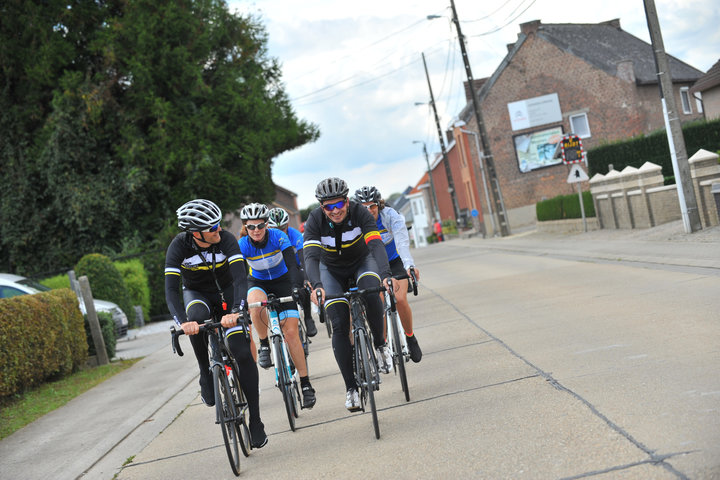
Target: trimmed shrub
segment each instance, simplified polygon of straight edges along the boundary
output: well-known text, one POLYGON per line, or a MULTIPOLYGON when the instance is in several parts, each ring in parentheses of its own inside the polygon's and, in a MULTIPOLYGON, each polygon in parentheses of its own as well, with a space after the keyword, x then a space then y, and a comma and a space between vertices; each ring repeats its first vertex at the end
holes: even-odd
POLYGON ((116 303, 125 313, 129 320, 134 318, 134 312, 130 298, 124 281, 122 276, 118 270, 108 257, 100 254, 87 254, 80 259, 75 267, 75 272, 78 279, 83 275, 87 276, 91 287, 93 298, 105 300, 116 303))
POLYGON ((70 282, 69 278, 67 274, 61 274, 53 277, 45 278, 47 279, 40 280, 40 283, 52 289, 66 288, 70 288, 70 282))
MULTIPOLYGON (((111 314, 107 312, 97 312, 99 322, 105 345, 105 348, 109 359, 111 359, 115 356, 117 340, 114 321, 111 314)), ((96 352, 91 330, 87 316, 85 316, 84 321, 88 351, 88 355, 91 356, 96 355, 96 352)))
POLYGON ((22 392, 47 380, 59 377, 75 371, 85 364, 87 357, 87 343, 83 330, 83 317, 78 307, 77 298, 70 289, 59 289, 36 294, 18 296, 0 300, 0 338, 4 344, 0 351, 0 396, 7 396, 22 392))
MULTIPOLYGON (((148 319, 150 312, 150 291, 147 274, 144 265, 140 259, 134 259, 115 263, 115 264, 123 278, 132 304, 141 306, 143 311, 144 318, 148 319)), ((128 316, 130 326, 134 326, 135 316, 133 311, 132 317, 128 316)))
MULTIPOLYGON (((538 221, 546 221, 568 219, 583 218, 577 193, 555 197, 542 201, 536 203, 536 215, 538 221)), ((586 218, 596 216, 591 193, 588 190, 582 193, 583 204, 586 218)))

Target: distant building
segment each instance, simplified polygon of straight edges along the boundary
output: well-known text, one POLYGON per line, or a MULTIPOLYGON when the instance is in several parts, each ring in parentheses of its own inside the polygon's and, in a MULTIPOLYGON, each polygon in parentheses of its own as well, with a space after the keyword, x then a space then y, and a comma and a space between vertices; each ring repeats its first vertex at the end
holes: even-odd
MULTIPOLYGON (((299 210, 297 204, 297 194, 276 184, 275 187, 275 198, 271 203, 267 204, 268 208, 280 207, 284 209, 288 212, 290 219, 289 225, 294 228, 299 229, 301 223, 299 210)), ((230 231, 237 236, 241 230, 242 224, 240 217, 240 210, 226 215, 224 219, 227 224, 226 229, 230 231)))
POLYGON ((700 111, 704 110, 705 118, 709 120, 720 118, 720 59, 690 88, 690 94, 695 97, 697 107, 700 111))

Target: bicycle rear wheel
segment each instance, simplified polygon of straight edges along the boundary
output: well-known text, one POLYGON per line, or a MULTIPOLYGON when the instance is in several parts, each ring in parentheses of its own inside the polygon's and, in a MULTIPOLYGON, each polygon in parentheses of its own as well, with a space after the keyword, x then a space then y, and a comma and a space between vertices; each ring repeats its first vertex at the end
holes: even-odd
POLYGON ((216 422, 220 424, 227 453, 233 473, 238 477, 240 473, 239 438, 236 422, 237 414, 228 379, 223 366, 216 364, 213 368, 213 380, 215 392, 216 422))
POLYGON ((401 380, 401 386, 405 396, 406 401, 410 401, 409 387, 406 372, 406 368, 401 339, 399 338, 401 334, 398 316, 397 312, 390 311, 388 314, 388 327, 392 330, 391 337, 393 353, 393 359, 401 380))
POLYGON ((284 358, 282 340, 277 336, 273 338, 273 350, 278 386, 282 394, 286 412, 291 431, 296 431, 295 420, 296 416, 294 411, 291 387, 291 380, 289 377, 289 370, 284 358))
POLYGON ((360 330, 356 336, 356 364, 358 368, 361 380, 360 385, 362 402, 364 402, 366 397, 372 414, 373 425, 376 439, 380 439, 380 432, 374 393, 376 385, 376 365, 372 365, 374 359, 367 334, 364 330, 360 330))

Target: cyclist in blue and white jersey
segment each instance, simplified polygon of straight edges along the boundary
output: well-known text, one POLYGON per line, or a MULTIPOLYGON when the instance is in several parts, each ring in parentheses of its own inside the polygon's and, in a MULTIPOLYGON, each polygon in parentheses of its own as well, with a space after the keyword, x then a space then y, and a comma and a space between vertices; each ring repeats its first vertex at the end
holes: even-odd
MULTIPOLYGON (((336 177, 332 177, 319 182, 314 193, 321 206, 311 212, 305 224, 303 250, 307 276, 314 290, 311 300, 316 304, 318 292, 329 319, 332 323, 332 344, 335 358, 344 380, 346 392, 346 408, 353 412, 362 409, 353 372, 352 346, 350 340, 350 314, 348 301, 343 298, 325 300, 325 295, 338 295, 346 291, 350 279, 354 280, 359 289, 378 287, 382 281, 386 288, 395 288, 385 250, 374 220, 367 210, 361 205, 348 199, 349 190, 345 181, 336 177)), ((367 294, 364 298, 367 305, 367 318, 377 353, 378 367, 388 374, 392 359, 384 339, 382 303, 378 294, 367 294)))
MULTIPOLYGON (((301 278, 305 279, 304 265, 302 256, 303 236, 297 229, 289 226, 289 215, 283 208, 278 207, 270 209, 268 224, 269 228, 277 228, 287 234, 289 239, 295 250, 297 265, 300 271, 301 278)), ((300 298, 299 304, 302 306, 303 310, 305 324, 308 337, 314 337, 317 333, 317 329, 311 314, 310 298, 309 293, 305 288, 299 290, 300 298)))
POLYGON ((188 335, 200 369, 201 400, 208 406, 214 406, 215 400, 209 361, 207 332, 200 332, 199 324, 210 318, 213 312, 224 313, 221 320, 229 348, 239 368, 239 380, 247 399, 250 421, 249 426, 253 448, 260 448, 268 442, 260 416, 258 386, 258 371, 244 327, 236 324, 243 308, 247 290, 247 283, 245 266, 234 235, 221 228, 222 213, 215 203, 202 199, 195 199, 184 204, 177 210, 178 226, 184 231, 176 236, 167 249, 165 265, 165 295, 168 308, 176 324, 188 335))
MULTIPOLYGON (((385 204, 379 191, 373 186, 365 186, 355 191, 355 200, 363 205, 368 209, 375 219, 386 250, 393 275, 410 275, 410 269, 413 268, 415 275, 419 280, 419 271, 415 265, 410 250, 410 243, 404 216, 385 204)), ((406 337, 411 359, 415 362, 421 362, 422 352, 413 331, 412 311, 409 304, 407 296, 409 283, 408 279, 402 279, 396 295, 396 305, 406 337)))
MULTIPOLYGON (((264 204, 252 203, 242 208, 240 217, 247 235, 241 237, 238 243, 248 268, 248 304, 267 300, 267 295, 271 293, 278 297, 297 296, 294 291, 302 288, 302 278, 297 267, 294 250, 287 235, 278 229, 268 229, 269 210, 264 204)), ((315 392, 309 380, 309 375, 303 347, 299 337, 299 313, 294 303, 280 305, 279 317, 283 333, 293 362, 299 374, 303 396, 303 408, 312 408, 316 402, 315 392)), ((258 364, 265 369, 271 367, 268 333, 269 320, 266 309, 260 307, 250 308, 250 315, 260 341, 258 352, 258 364)))

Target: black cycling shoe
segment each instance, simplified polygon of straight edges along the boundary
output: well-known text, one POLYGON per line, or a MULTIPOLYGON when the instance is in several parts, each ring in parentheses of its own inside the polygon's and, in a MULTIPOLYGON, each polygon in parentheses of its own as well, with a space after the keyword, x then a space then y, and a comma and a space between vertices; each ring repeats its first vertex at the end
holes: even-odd
POLYGON ((260 421, 255 422, 251 421, 249 426, 251 437, 251 443, 253 448, 258 449, 264 447, 268 442, 268 438, 264 430, 264 424, 260 421))
POLYGON ((215 398, 214 391, 212 383, 212 380, 209 373, 205 375, 201 374, 199 382, 201 390, 201 399, 204 404, 209 407, 213 407, 215 404, 215 398))
POLYGON ((261 345, 258 350, 258 365, 265 369, 267 369, 271 367, 270 353, 270 349, 269 345, 261 345))
POLYGON ((413 336, 407 337, 406 339, 410 353, 410 357, 413 362, 417 363, 421 361, 422 355, 422 351, 414 334, 413 336))
POLYGON ((305 317, 305 323, 308 337, 314 337, 317 333, 317 329, 314 320, 310 317, 305 317))
POLYGON ((307 386, 302 387, 303 401, 302 408, 307 409, 312 409, 316 402, 315 390, 309 385, 305 385, 307 386))

